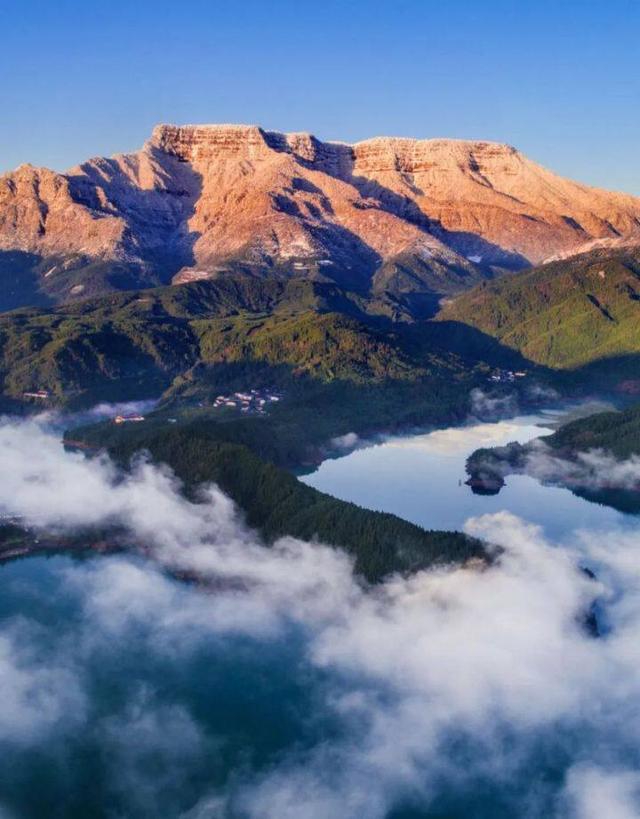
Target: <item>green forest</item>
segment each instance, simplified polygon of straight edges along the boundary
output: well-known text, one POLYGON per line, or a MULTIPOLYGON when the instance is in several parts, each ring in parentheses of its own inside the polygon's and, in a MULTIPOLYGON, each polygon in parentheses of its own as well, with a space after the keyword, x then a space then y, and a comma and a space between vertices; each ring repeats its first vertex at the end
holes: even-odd
POLYGON ((188 494, 194 498, 203 484, 214 482, 231 497, 242 511, 248 525, 258 530, 268 543, 284 535, 321 542, 345 549, 353 558, 356 572, 368 581, 374 582, 393 572, 407 572, 439 564, 486 557, 482 543, 457 532, 428 531, 390 514, 365 510, 351 503, 341 501, 307 486, 290 473, 260 458, 245 445, 223 439, 222 425, 197 422, 178 425, 129 427, 119 430, 107 424, 71 433, 93 446, 105 445, 110 455, 125 468, 136 453, 147 452, 155 462, 167 464, 182 481, 188 494))
POLYGON ((564 371, 592 367, 592 378, 638 373, 640 348, 640 255, 637 250, 600 250, 566 260, 549 263, 514 276, 509 276, 479 286, 449 303, 438 316, 440 320, 459 321, 493 337, 502 344, 519 352, 533 363, 564 371))

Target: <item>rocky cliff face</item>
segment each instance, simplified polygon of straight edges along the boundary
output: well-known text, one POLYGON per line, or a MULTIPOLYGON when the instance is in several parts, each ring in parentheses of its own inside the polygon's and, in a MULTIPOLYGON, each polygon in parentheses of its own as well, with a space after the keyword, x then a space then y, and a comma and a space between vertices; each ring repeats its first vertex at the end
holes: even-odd
POLYGON ((640 241, 640 199, 584 186, 564 179, 540 167, 509 146, 483 142, 378 138, 351 145, 321 142, 308 133, 282 134, 247 125, 178 126, 160 125, 139 153, 90 160, 63 175, 25 165, 0 178, 0 284, 6 295, 0 307, 41 300, 74 298, 107 289, 187 281, 238 268, 262 275, 328 277, 352 288, 405 297, 453 294, 503 269, 518 269, 556 254, 568 254, 590 242, 602 240, 640 241))

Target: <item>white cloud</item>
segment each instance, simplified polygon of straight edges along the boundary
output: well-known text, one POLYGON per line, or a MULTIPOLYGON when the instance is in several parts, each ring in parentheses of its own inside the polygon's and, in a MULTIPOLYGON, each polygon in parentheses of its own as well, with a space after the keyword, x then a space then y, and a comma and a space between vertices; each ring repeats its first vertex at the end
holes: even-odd
POLYGON ((350 432, 343 435, 332 438, 330 442, 330 447, 334 449, 345 450, 351 450, 357 447, 360 443, 360 439, 356 432, 350 432))
POLYGON ((640 814, 640 772, 636 770, 610 770, 595 768, 589 765, 577 765, 569 771, 561 805, 560 816, 575 819, 626 819, 636 819, 640 814))
POLYGON ((497 418, 508 415, 513 415, 516 413, 518 406, 517 396, 513 393, 500 396, 491 395, 478 388, 474 388, 470 393, 470 411, 473 416, 482 419, 490 419, 497 418))
MULTIPOLYGON (((135 641, 152 654, 181 658, 208 640, 252 639, 257 646, 284 639, 291 624, 304 635, 303 660, 325 680, 314 701, 343 727, 334 737, 284 755, 266 769, 240 771, 226 791, 203 792, 189 819, 229 811, 253 817, 324 819, 328 816, 381 818, 406 797, 428 802, 452 787, 461 792, 480 780, 516 793, 535 766, 541 744, 550 743, 571 761, 565 791, 551 796, 579 819, 591 819, 589 804, 608 805, 616 819, 636 800, 635 778, 620 769, 633 767, 640 744, 640 649, 640 576, 637 532, 583 533, 570 544, 549 544, 540 529, 506 513, 469 520, 466 531, 502 547, 493 564, 484 568, 445 568, 396 578, 369 590, 355 581, 348 557, 325 546, 284 538, 269 549, 244 524, 230 501, 215 487, 208 488, 198 503, 185 500, 169 471, 141 462, 125 477, 103 458, 91 460, 66 452, 47 430, 31 422, 0 427, 1 504, 36 524, 66 526, 117 521, 130 530, 133 541, 145 544, 157 564, 121 557, 66 570, 67 589, 80 598, 84 618, 76 649, 80 657, 97 645, 117 645, 135 641), (603 639, 593 639, 584 627, 583 618, 596 595, 602 599, 610 631, 603 639), (165 567, 199 574, 202 590, 172 582, 161 570, 165 567), (578 565, 586 560, 597 569, 598 582, 591 581, 578 565)), ((58 674, 74 689, 65 671, 78 665, 52 657, 35 666, 17 655, 12 643, 6 659, 9 711, 17 716, 4 733, 32 741, 39 726, 56 726, 62 712, 58 674), (54 691, 54 696, 22 696, 30 691, 54 691)), ((167 757, 167 746, 158 735, 166 726, 178 746, 198 750, 206 742, 190 714, 136 693, 123 723, 120 716, 105 733, 105 740, 123 760, 127 725, 137 725, 144 745, 167 757)))
POLYGON ((594 449, 576 453, 575 458, 570 459, 562 456, 542 441, 536 441, 531 444, 526 456, 524 472, 542 481, 565 483, 571 486, 592 489, 611 487, 633 490, 640 488, 640 456, 633 454, 625 459, 619 459, 602 449, 594 449))
POLYGON ((8 742, 21 745, 44 741, 53 732, 72 730, 83 718, 86 706, 85 695, 79 680, 77 670, 64 655, 46 659, 33 650, 34 635, 32 626, 26 623, 12 621, 0 631, 0 744, 8 742))
POLYGON ((111 778, 110 790, 124 797, 134 815, 164 815, 167 798, 179 798, 180 792, 187 787, 190 771, 203 755, 216 754, 216 744, 206 737, 196 722, 183 706, 158 702, 151 691, 140 689, 135 691, 123 712, 106 718, 99 724, 100 744, 105 756, 117 761, 117 774, 111 778))

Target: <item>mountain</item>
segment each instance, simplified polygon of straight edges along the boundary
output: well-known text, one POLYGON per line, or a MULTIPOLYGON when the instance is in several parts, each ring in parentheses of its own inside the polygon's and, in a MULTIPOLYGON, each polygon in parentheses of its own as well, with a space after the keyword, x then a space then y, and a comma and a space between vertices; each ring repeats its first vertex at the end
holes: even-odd
POLYGON ((487 142, 375 138, 351 145, 321 141, 306 133, 282 134, 251 126, 213 125, 184 127, 159 125, 139 152, 89 160, 63 174, 26 165, 0 178, 0 309, 73 300, 115 290, 179 283, 217 276, 222 272, 244 272, 256 276, 309 278, 333 281, 346 288, 422 314, 434 311, 438 298, 457 293, 506 270, 518 270, 554 254, 570 252, 591 240, 640 236, 640 199, 572 183, 533 163, 512 147, 487 142))
MULTIPOLYGON (((599 365, 601 375, 637 377, 640 370, 640 248, 620 245, 599 248, 578 256, 548 263, 521 274, 483 285, 450 301, 438 315, 439 320, 459 322, 477 329, 536 363, 561 370, 570 370, 599 365)), ((635 387, 629 382, 629 390, 635 387)))
MULTIPOLYGON (((171 394, 193 404, 204 397, 208 400, 235 376, 238 390, 257 377, 251 370, 262 368, 269 383, 308 380, 326 385, 335 381, 355 385, 430 382, 435 396, 434 378, 450 382, 471 372, 477 361, 472 349, 469 363, 460 363, 469 352, 462 337, 459 352, 453 352, 454 342, 438 323, 398 324, 362 313, 359 300, 351 300, 332 283, 297 280, 262 279, 240 274, 224 274, 213 280, 123 293, 115 293, 52 308, 27 308, 0 315, 0 392, 6 400, 21 402, 24 394, 47 390, 50 404, 82 407, 103 400, 126 400, 156 396, 171 388, 171 394)), ((500 355, 489 348, 481 351, 485 358, 500 355)))

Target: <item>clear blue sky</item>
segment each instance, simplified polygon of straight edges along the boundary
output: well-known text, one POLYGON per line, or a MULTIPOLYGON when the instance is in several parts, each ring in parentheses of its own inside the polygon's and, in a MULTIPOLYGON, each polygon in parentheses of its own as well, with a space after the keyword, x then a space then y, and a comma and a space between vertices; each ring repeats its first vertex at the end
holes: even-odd
POLYGON ((640 2, 636 0, 536 0, 528 3, 502 0, 399 0, 383 2, 376 0, 235 0, 152 0, 0 0, 0 172, 27 161, 61 170, 87 157, 138 148, 157 122, 252 122, 276 130, 309 130, 322 138, 352 141, 381 134, 427 137, 483 138, 511 143, 538 161, 566 175, 590 183, 640 194, 640 2))

